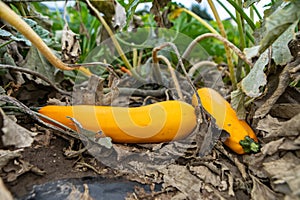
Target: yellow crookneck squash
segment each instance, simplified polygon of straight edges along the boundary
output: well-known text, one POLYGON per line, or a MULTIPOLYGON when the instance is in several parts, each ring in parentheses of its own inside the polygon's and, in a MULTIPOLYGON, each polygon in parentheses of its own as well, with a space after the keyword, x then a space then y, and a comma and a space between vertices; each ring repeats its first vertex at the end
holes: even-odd
MULTIPOLYGON (((69 127, 74 130, 76 130, 74 123, 69 117, 76 119, 84 129, 96 132, 100 131, 106 136, 111 137, 114 142, 121 143, 151 143, 168 142, 174 140, 185 138, 193 131, 197 124, 195 110, 193 106, 181 101, 172 100, 139 107, 126 108, 122 107, 82 105, 68 106, 46 106, 39 109, 39 113, 51 118, 69 127)), ((256 153, 259 149, 258 142, 254 132, 245 121, 238 119, 236 113, 229 104, 219 93, 212 89, 208 88, 202 88, 197 91, 201 99, 201 102, 204 108, 216 121, 218 127, 228 132, 230 136, 224 143, 234 151, 239 154, 247 153, 252 151, 256 153)), ((193 97, 193 105, 197 105, 197 101, 195 95, 193 97)))
MULTIPOLYGON (((214 90, 210 88, 202 88, 197 90, 203 107, 216 121, 216 125, 220 128, 226 131, 230 136, 225 140, 224 144, 234 151, 239 154, 254 152, 259 152, 259 147, 258 140, 254 132, 248 124, 243 120, 239 120, 235 111, 231 106, 219 93, 214 90)), ((197 99, 195 94, 192 99, 192 103, 195 107, 198 104, 197 99)))

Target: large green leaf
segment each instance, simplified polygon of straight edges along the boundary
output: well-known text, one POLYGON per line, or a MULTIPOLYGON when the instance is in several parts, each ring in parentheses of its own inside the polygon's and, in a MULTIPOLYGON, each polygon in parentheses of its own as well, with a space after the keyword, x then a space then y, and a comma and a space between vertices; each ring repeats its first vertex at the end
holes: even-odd
POLYGON ((295 32, 294 31, 297 24, 297 22, 291 26, 274 42, 272 46, 272 57, 275 62, 276 65, 284 65, 288 63, 293 58, 290 52, 288 45, 289 41, 291 41, 294 37, 295 32))
MULTIPOLYGON (((300 2, 299 0, 297 1, 291 1, 293 2, 286 4, 288 5, 278 7, 276 11, 271 14, 270 16, 265 19, 264 28, 265 28, 264 35, 261 41, 260 42, 260 48, 259 52, 261 53, 263 52, 270 46, 274 43, 276 39, 282 35, 290 26, 299 21, 300 15, 300 2)), ((283 5, 285 4, 284 2, 283 5)))
POLYGON ((260 55, 259 59, 258 59, 248 75, 242 80, 241 85, 242 90, 244 91, 247 96, 252 97, 256 97, 260 96, 261 92, 260 91, 260 87, 264 86, 267 83, 266 76, 264 73, 264 69, 267 64, 268 64, 269 60, 269 58, 268 51, 265 51, 264 53, 260 55))

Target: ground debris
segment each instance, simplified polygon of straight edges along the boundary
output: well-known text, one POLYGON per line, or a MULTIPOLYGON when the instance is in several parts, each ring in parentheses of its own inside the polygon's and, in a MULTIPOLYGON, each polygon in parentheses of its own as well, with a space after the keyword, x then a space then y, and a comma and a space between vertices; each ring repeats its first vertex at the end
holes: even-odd
POLYGON ((16 119, 15 117, 13 121, 12 117, 7 117, 0 107, 0 119, 2 122, 2 126, 0 132, 4 133, 3 134, 1 138, 4 146, 15 146, 16 148, 20 148, 27 147, 31 146, 34 140, 33 136, 37 135, 36 134, 22 127, 16 123, 16 119))
POLYGON ((264 163, 263 165, 265 170, 270 175, 271 179, 271 185, 274 190, 274 191, 289 195, 295 195, 300 196, 300 159, 293 154, 292 153, 288 153, 280 159, 264 163))
POLYGON ((46 172, 33 165, 28 162, 21 159, 17 159, 19 160, 15 160, 13 165, 8 165, 3 168, 4 173, 6 174, 5 177, 6 182, 11 182, 16 181, 18 177, 28 172, 32 172, 37 175, 44 175, 46 172))

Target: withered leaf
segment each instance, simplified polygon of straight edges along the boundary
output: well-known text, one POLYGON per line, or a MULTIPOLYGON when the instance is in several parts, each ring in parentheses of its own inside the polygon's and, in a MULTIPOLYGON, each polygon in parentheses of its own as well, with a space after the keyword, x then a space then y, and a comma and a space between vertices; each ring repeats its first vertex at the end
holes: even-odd
POLYGON ((199 166, 191 166, 190 169, 193 172, 202 180, 206 183, 212 184, 215 188, 222 188, 222 190, 226 190, 228 186, 226 185, 220 180, 220 176, 216 174, 209 170, 206 166, 201 166, 201 165, 199 166))
POLYGON ((201 199, 201 195, 200 190, 203 184, 203 182, 190 173, 186 166, 174 165, 169 165, 168 167, 161 170, 160 170, 164 175, 163 177, 164 181, 163 186, 165 188, 171 186, 176 188, 185 195, 186 198, 195 199, 201 199))
POLYGON ((1 198, 7 200, 13 200, 13 199, 12 195, 9 191, 5 186, 3 182, 1 176, 0 179, 0 190, 1 198))
POLYGON ((278 192, 281 192, 287 194, 295 194, 299 195, 300 193, 300 159, 293 154, 288 152, 285 156, 280 159, 264 163, 263 162, 263 167, 270 176, 271 178, 273 189, 278 192))
POLYGON ((81 53, 81 50, 79 40, 79 36, 72 31, 69 27, 67 23, 66 23, 63 29, 62 34, 61 42, 62 46, 62 61, 66 63, 74 64, 78 60, 81 53))
POLYGON ((2 169, 9 161, 10 160, 21 156, 21 151, 23 151, 22 149, 16 150, 15 151, 5 150, 0 149, 0 169, 2 169))
POLYGON ((19 125, 13 120, 7 116, 5 114, 0 107, 0 120, 2 121, 3 125, 1 128, 1 132, 3 133, 2 138, 1 137, 4 146, 8 146, 12 145, 16 147, 17 148, 30 147, 34 140, 33 138, 36 134, 24 128, 19 125))
POLYGON ((251 196, 253 200, 270 199, 278 199, 279 197, 279 195, 274 192, 260 181, 254 176, 250 174, 250 176, 252 179, 253 183, 253 187, 251 192, 251 196))
POLYGON ((277 152, 279 148, 283 143, 285 138, 283 138, 273 141, 270 142, 265 145, 261 148, 262 153, 266 155, 272 155, 277 152))
POLYGON ((268 134, 265 136, 269 138, 274 137, 285 136, 289 137, 290 136, 298 136, 300 132, 300 113, 289 120, 288 121, 280 122, 279 123, 278 119, 274 118, 269 115, 266 116, 266 118, 262 119, 258 122, 257 129, 262 130, 268 133, 268 134))

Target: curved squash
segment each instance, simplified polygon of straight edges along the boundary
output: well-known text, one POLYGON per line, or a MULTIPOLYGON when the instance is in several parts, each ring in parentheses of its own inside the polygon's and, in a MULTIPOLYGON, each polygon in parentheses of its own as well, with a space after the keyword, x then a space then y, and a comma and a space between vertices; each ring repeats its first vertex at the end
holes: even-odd
MULTIPOLYGON (((194 107, 184 102, 178 101, 165 101, 145 106, 130 108, 119 107, 101 106, 78 105, 74 106, 46 106, 41 108, 39 112, 75 130, 77 130, 73 122, 67 117, 71 117, 77 120, 85 129, 96 132, 101 131, 106 136, 111 137, 114 142, 123 143, 152 143, 167 142, 183 138, 193 131, 196 126, 196 117, 194 107)), ((216 121, 216 125, 220 128, 228 132, 230 136, 226 139, 225 144, 234 151, 239 154, 251 152, 257 152, 259 148, 257 137, 249 125, 243 120, 239 120, 234 110, 230 105, 219 93, 212 89, 208 88, 202 88, 197 91, 199 95, 204 108, 216 121)), ((197 105, 197 100, 195 94, 192 101, 193 105, 197 105)))
MULTIPOLYGON (((219 93, 214 90, 210 88, 202 88, 197 91, 200 97, 202 106, 211 116, 215 118, 217 126, 222 129, 228 132, 230 136, 226 139, 225 144, 234 151, 239 154, 247 153, 252 151, 257 152, 259 148, 257 137, 249 125, 243 120, 239 120, 235 111, 231 106, 219 93)), ((195 106, 198 105, 196 95, 194 95, 191 103, 195 106)))

